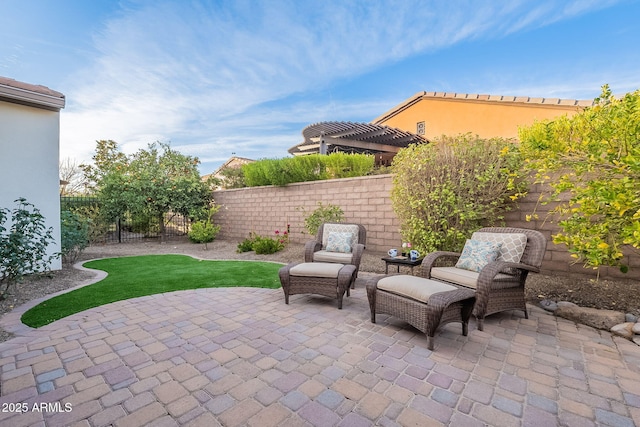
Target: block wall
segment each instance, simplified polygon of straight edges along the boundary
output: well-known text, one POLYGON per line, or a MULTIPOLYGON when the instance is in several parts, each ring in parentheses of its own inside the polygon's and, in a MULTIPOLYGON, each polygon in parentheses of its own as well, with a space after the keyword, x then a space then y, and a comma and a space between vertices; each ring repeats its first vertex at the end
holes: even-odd
MULTIPOLYGON (((391 247, 397 248, 401 245, 400 224, 393 210, 390 198, 392 186, 392 174, 366 177, 298 183, 280 187, 270 186, 214 191, 215 202, 222 207, 214 218, 215 223, 221 225, 220 239, 241 241, 249 236, 250 231, 265 236, 275 236, 275 230, 283 231, 290 224, 290 241, 302 244, 310 239, 304 228, 304 216, 317 208, 319 202, 341 206, 345 214, 345 221, 363 224, 367 230, 367 251, 384 253, 391 247)), ((558 227, 553 218, 549 217, 548 212, 553 208, 553 204, 544 205, 537 203, 543 188, 537 184, 532 186, 526 198, 520 201, 518 210, 506 213, 506 226, 538 229, 548 238, 548 244, 542 268, 545 274, 591 278, 597 278, 598 271, 574 263, 565 246, 552 243, 551 235, 557 233, 558 227), (536 211, 539 218, 527 221, 526 217, 536 211)), ((629 273, 623 274, 617 268, 603 267, 599 273, 601 279, 640 280, 640 255, 629 253, 626 260, 630 268, 629 273)))

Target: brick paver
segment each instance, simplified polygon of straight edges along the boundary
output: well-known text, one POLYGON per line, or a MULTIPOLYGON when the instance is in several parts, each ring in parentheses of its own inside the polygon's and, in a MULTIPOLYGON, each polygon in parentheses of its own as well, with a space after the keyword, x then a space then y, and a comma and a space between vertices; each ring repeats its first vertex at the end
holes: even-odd
POLYGON ((251 289, 204 289, 145 297, 95 308, 33 331, 19 323, 20 308, 1 319, 0 323, 18 336, 0 345, 0 405, 0 425, 155 426, 245 426, 490 425, 520 426, 539 425, 604 425, 631 426, 640 424, 640 347, 608 333, 572 323, 530 306, 530 319, 515 311, 487 317, 484 332, 477 331, 472 320, 469 336, 463 337, 457 324, 447 325, 438 332, 435 352, 428 351, 426 337, 411 327, 386 315, 379 316, 377 325, 370 322, 363 275, 340 311, 331 299, 307 295, 294 295, 286 306, 281 290, 251 289))

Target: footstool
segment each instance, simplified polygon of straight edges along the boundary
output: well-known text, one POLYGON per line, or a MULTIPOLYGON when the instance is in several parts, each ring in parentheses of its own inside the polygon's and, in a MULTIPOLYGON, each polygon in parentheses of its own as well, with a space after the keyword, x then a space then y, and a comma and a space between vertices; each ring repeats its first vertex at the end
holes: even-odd
POLYGON ((317 294, 338 299, 338 308, 342 309, 342 302, 345 292, 350 295, 349 290, 356 277, 356 266, 349 264, 345 265, 336 263, 311 262, 309 263, 292 263, 279 269, 279 275, 285 297, 285 303, 289 305, 289 296, 297 294, 317 294))
POLYGON ((434 335, 439 326, 452 322, 462 322, 462 334, 467 337, 469 320, 475 301, 475 292, 470 289, 462 289, 446 283, 409 275, 388 275, 386 276, 375 276, 368 281, 366 288, 370 307, 372 324, 376 322, 376 313, 384 313, 396 317, 410 324, 427 335, 429 351, 434 349, 434 335))

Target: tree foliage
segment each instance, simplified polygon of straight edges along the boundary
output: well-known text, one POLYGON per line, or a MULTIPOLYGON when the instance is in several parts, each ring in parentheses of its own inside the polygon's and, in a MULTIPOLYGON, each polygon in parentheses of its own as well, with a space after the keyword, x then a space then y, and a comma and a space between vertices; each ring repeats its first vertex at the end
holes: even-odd
POLYGON ((626 272, 627 266, 623 265, 623 247, 640 248, 640 90, 627 94, 619 99, 613 96, 609 87, 604 85, 601 96, 595 99, 594 105, 569 118, 564 117, 551 121, 539 122, 520 131, 520 137, 525 155, 537 171, 538 182, 550 184, 553 191, 543 197, 544 201, 555 200, 560 201, 552 213, 559 215, 561 232, 553 236, 554 242, 566 244, 573 257, 588 266, 619 265, 626 272), (559 196, 564 193, 569 195, 568 200, 561 202, 559 196))
POLYGON ((16 199, 17 207, 12 210, 5 208, 0 208, 0 300, 4 299, 13 286, 26 275, 49 270, 51 262, 57 255, 47 255, 47 248, 53 241, 53 229, 46 227, 45 218, 35 206, 27 202, 24 198, 16 199))
POLYGON ((164 233, 164 214, 171 213, 192 217, 210 202, 211 192, 207 184, 201 180, 197 167, 200 162, 197 158, 185 155, 171 149, 168 144, 158 142, 150 144, 146 150, 142 149, 128 157, 119 151, 114 141, 98 141, 93 166, 84 166, 87 177, 93 181, 106 217, 113 220, 129 212, 133 217, 148 218, 157 218, 162 236, 164 233))
POLYGON ((391 197, 394 210, 400 220, 403 241, 411 242, 413 247, 423 254, 437 250, 460 251, 472 232, 483 226, 502 224, 504 212, 512 207, 513 201, 525 194, 526 184, 522 178, 522 161, 516 144, 512 141, 498 138, 486 140, 466 134, 453 137, 444 136, 437 141, 427 144, 412 145, 402 150, 395 156, 392 167, 395 172, 391 197))

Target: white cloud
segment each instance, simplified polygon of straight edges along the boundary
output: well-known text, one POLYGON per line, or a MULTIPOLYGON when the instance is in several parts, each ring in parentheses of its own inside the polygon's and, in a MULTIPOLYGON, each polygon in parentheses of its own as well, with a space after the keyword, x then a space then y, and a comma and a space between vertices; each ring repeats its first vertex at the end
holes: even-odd
POLYGON ((156 140, 171 141, 183 151, 213 163, 224 161, 232 151, 245 156, 285 156, 287 148, 299 142, 302 128, 313 122, 351 117, 375 118, 394 104, 340 101, 330 105, 316 105, 312 95, 307 101, 280 105, 276 101, 308 91, 317 91, 337 80, 359 75, 385 64, 452 45, 466 39, 499 37, 524 28, 535 27, 601 7, 600 3, 575 1, 567 6, 562 2, 482 2, 453 2, 395 1, 373 3, 364 1, 302 2, 292 0, 277 2, 175 2, 141 1, 128 4, 95 35, 94 44, 99 54, 91 66, 74 75, 74 87, 66 93, 69 105, 62 115, 61 156, 88 161, 98 139, 112 139, 122 144, 124 152, 132 152, 156 140))

